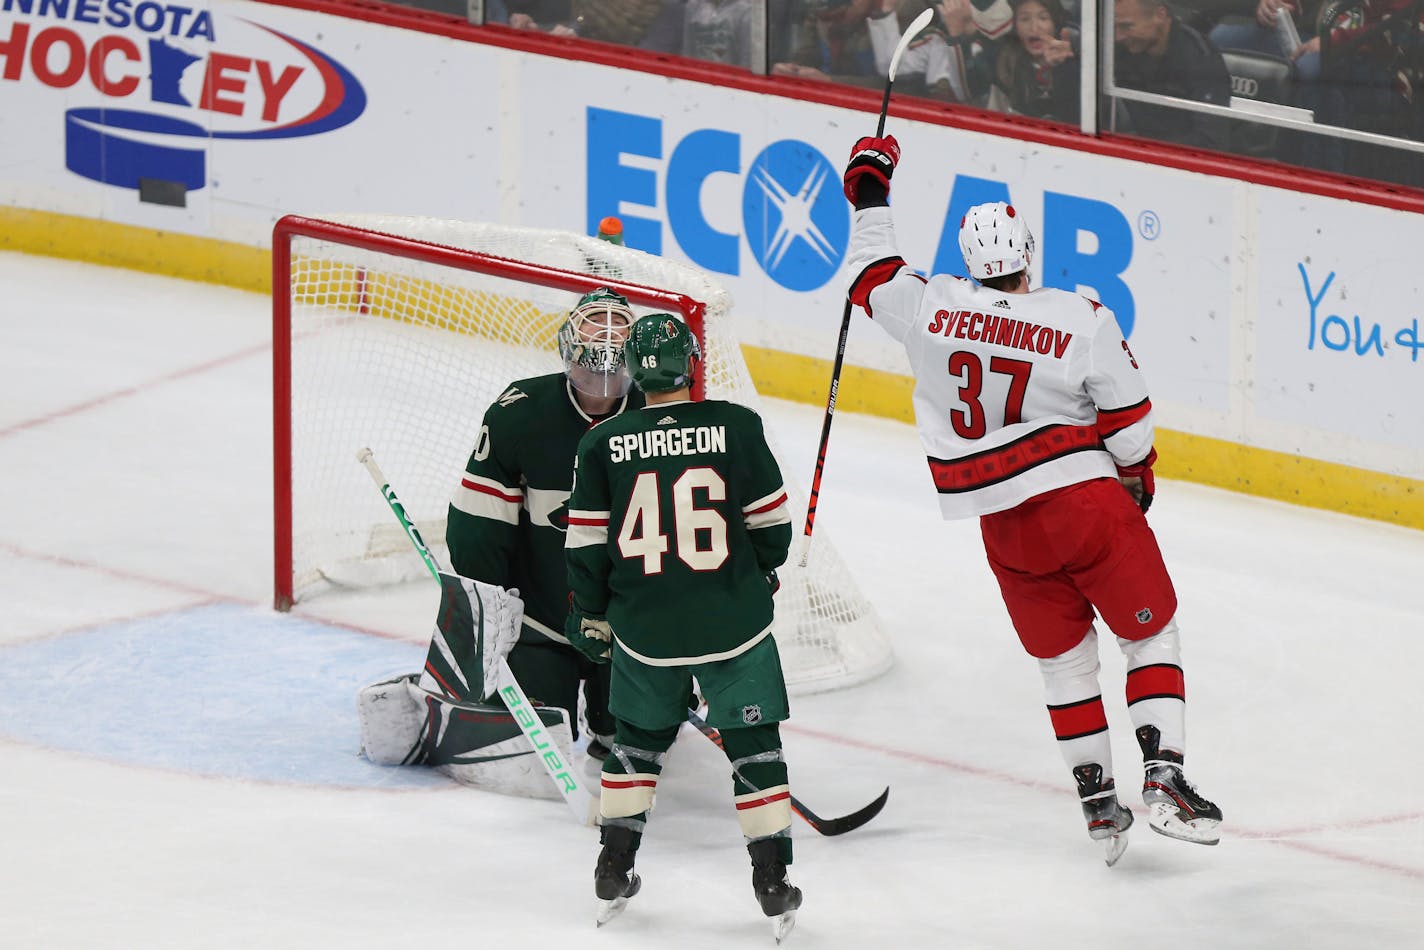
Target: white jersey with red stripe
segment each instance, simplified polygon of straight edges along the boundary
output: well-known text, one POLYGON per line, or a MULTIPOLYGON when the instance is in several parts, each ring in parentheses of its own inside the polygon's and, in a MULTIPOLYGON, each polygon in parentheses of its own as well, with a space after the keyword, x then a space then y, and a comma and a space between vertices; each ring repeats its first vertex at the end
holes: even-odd
POLYGON ((1131 465, 1144 460, 1152 448, 1154 425, 1145 381, 1111 311, 1086 297, 1047 287, 1022 294, 997 291, 962 278, 938 274, 927 281, 910 268, 897 252, 890 208, 870 208, 855 212, 847 263, 855 277, 850 299, 905 347, 915 378, 913 402, 918 429, 945 518, 964 518, 1006 510, 1044 492, 1100 477, 1117 477, 1116 465, 1131 465))

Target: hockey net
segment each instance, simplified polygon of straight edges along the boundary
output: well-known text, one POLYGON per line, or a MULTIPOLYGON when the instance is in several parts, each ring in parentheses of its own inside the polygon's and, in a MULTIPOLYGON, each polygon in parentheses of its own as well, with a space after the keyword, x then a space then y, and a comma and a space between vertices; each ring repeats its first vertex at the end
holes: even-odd
MULTIPOLYGON (((446 564, 445 519, 451 496, 474 445, 484 412, 513 380, 562 370, 554 336, 579 296, 604 285, 628 297, 636 313, 667 311, 680 314, 703 342, 704 358, 693 398, 716 397, 759 409, 759 400, 731 325, 731 302, 728 293, 696 268, 571 232, 412 217, 345 215, 315 219, 290 216, 277 223, 273 236, 275 579, 277 609, 339 589, 367 588, 415 579, 425 569, 355 456, 369 446, 422 535, 446 564)), ((775 633, 790 688, 801 693, 838 688, 874 677, 892 665, 892 649, 873 610, 823 531, 815 533, 804 569, 796 552, 780 574, 775 633)), ((793 510, 804 510, 804 495, 782 463, 793 510)))

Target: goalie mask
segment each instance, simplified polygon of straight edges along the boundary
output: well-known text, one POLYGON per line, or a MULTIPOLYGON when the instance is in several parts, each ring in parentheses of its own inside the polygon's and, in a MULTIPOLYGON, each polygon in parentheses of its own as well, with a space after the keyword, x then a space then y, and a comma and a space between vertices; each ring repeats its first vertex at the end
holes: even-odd
POLYGON ((669 313, 653 313, 640 318, 634 324, 626 347, 633 380, 644 393, 669 392, 691 386, 695 370, 695 362, 701 358, 700 346, 694 334, 681 320, 669 313))
POLYGON ((625 367, 624 348, 634 317, 626 298, 605 288, 600 288, 580 299, 558 333, 558 346, 571 385, 580 392, 597 397, 620 397, 628 391, 630 381, 625 367))
POLYGON ((978 281, 1029 271, 1036 243, 1026 223, 1013 206, 1002 202, 980 204, 970 208, 962 220, 959 233, 959 244, 969 276, 978 281))

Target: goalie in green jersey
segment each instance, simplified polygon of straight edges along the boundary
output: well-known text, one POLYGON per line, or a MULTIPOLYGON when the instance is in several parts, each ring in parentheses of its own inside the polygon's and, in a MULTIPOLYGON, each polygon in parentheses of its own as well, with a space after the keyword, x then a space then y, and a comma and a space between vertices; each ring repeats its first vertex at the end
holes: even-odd
POLYGON ((595 425, 580 441, 566 543, 571 606, 564 630, 570 643, 596 662, 611 664, 610 708, 616 720, 615 742, 603 765, 600 805, 603 847, 594 876, 601 923, 619 911, 641 886, 633 866, 666 752, 687 716, 687 696, 694 676, 734 769, 732 793, 753 865, 753 892, 780 936, 789 929, 802 893, 789 883, 791 802, 778 724, 788 716, 787 691, 771 626, 777 567, 785 561, 793 532, 782 477, 765 438, 760 417, 750 409, 721 400, 690 401, 690 389, 700 349, 692 332, 671 314, 651 314, 635 322, 624 351, 634 381, 646 395, 646 406, 595 425))
POLYGON ((644 404, 642 394, 631 389, 622 349, 634 317, 625 297, 601 288, 579 299, 557 336, 566 371, 512 382, 488 408, 477 440, 449 507, 446 537, 454 570, 460 575, 500 587, 518 589, 524 603, 522 632, 507 661, 531 700, 568 711, 570 726, 577 737, 579 691, 582 684, 592 755, 599 756, 611 739, 614 723, 607 709, 608 669, 600 669, 570 647, 562 631, 568 599, 564 553, 567 501, 573 480, 573 460, 579 440, 593 424, 644 404))
POLYGON ((445 577, 441 608, 422 672, 369 685, 358 696, 364 753, 380 764, 425 764, 435 766, 463 783, 516 795, 548 797, 556 794, 527 741, 498 696, 493 670, 506 653, 509 666, 566 760, 578 731, 580 699, 582 693, 590 758, 600 759, 612 743, 614 720, 608 709, 609 668, 591 661, 569 645, 563 630, 569 600, 564 544, 574 460, 580 438, 595 423, 643 405, 643 394, 632 389, 622 350, 634 318, 626 298, 603 287, 580 298, 557 334, 565 370, 511 382, 488 408, 448 511, 446 538, 455 575, 445 577))

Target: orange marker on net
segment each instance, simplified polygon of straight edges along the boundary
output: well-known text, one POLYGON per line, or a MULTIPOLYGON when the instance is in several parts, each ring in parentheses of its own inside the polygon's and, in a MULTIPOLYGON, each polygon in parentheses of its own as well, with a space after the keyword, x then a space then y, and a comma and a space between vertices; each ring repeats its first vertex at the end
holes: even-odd
POLYGON ((623 245, 623 224, 617 216, 607 216, 599 222, 597 238, 614 244, 623 245))

